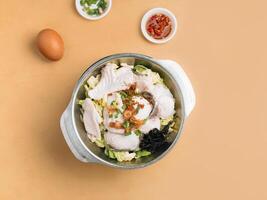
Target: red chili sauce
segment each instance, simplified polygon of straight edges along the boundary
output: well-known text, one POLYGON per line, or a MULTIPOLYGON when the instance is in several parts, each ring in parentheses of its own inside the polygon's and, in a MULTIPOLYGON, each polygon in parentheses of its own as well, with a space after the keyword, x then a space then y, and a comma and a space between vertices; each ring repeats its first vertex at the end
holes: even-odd
POLYGON ((155 39, 163 39, 167 37, 170 33, 172 29, 172 26, 171 21, 169 17, 163 14, 159 13, 150 17, 146 25, 146 29, 149 35, 153 37, 155 39))

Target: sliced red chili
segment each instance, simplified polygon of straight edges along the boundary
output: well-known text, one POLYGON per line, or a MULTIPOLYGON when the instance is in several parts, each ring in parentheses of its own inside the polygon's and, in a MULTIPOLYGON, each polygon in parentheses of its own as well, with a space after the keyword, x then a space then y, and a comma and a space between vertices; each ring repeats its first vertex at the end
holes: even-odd
POLYGON ((171 21, 169 17, 163 14, 156 14, 151 17, 150 18, 147 23, 146 28, 147 31, 149 35, 156 39, 162 39, 167 37, 170 33, 172 29, 172 26, 171 21))

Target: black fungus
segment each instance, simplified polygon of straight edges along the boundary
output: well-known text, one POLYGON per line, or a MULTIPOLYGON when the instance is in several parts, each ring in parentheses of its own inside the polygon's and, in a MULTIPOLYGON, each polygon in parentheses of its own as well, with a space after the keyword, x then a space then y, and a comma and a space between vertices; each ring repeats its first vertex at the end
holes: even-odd
POLYGON ((148 151, 152 153, 162 150, 166 148, 170 145, 170 143, 166 141, 167 136, 169 132, 168 133, 169 129, 171 123, 167 124, 169 125, 163 126, 165 127, 161 130, 156 129, 156 128, 150 131, 149 132, 149 133, 144 135, 140 143, 140 148, 148 151))

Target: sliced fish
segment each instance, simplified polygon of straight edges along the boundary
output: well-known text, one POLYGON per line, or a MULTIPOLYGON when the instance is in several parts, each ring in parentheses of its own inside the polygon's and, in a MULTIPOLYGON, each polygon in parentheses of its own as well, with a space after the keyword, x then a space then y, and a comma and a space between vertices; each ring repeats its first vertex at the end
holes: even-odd
POLYGON ((110 132, 106 132, 104 136, 106 143, 112 147, 113 148, 117 150, 128 150, 132 151, 136 150, 139 146, 140 141, 138 136, 135 135, 137 134, 132 133, 132 134, 127 136, 113 133, 110 132))
MULTIPOLYGON (((153 106, 144 98, 140 96, 135 96, 132 98, 135 102, 139 102, 138 103, 143 105, 143 107, 140 107, 139 111, 138 112, 135 116, 135 118, 139 120, 143 120, 148 118, 152 110, 153 106)), ((133 106, 136 108, 137 106, 138 105, 133 106)))
POLYGON ((121 96, 119 93, 113 93, 108 95, 107 96, 107 104, 109 107, 112 103, 113 102, 115 101, 117 105, 118 108, 122 111, 123 104, 121 96))
POLYGON ((101 122, 101 118, 98 113, 91 99, 87 98, 86 98, 82 106, 82 107, 84 111, 83 116, 83 120, 86 132, 87 132, 88 136, 93 142, 97 139, 101 139, 101 134, 99 124, 101 122))
POLYGON ((156 116, 161 117, 159 118, 165 119, 169 117, 175 113, 174 107, 175 101, 174 103, 174 98, 167 96, 160 96, 157 100, 156 108, 157 110, 156 116))
POLYGON ((147 91, 151 91, 153 88, 153 81, 152 77, 148 74, 149 75, 136 75, 134 76, 136 84, 136 89, 140 92, 147 91))
POLYGON ((172 94, 168 88, 163 85, 159 84, 155 84, 157 85, 154 85, 153 90, 150 91, 151 93, 154 97, 156 104, 157 113, 156 116, 157 116, 164 119, 169 117, 175 113, 174 106, 175 102, 172 94))
MULTIPOLYGON (((120 129, 112 128, 109 126, 110 122, 116 122, 123 123, 124 121, 123 117, 121 113, 118 114, 116 118, 112 116, 111 118, 109 115, 107 109, 107 107, 105 107, 103 113, 104 121, 104 125, 107 129, 108 131, 119 134, 124 134, 125 132, 125 130, 124 129, 120 129)), ((119 93, 112 93, 112 94, 107 96, 107 104, 109 107, 114 100, 117 104, 118 109, 122 110, 123 103, 121 97, 119 93)))
POLYGON ((127 89, 129 86, 135 82, 134 77, 134 75, 130 66, 125 66, 118 69, 117 70, 117 65, 112 63, 108 63, 101 71, 101 78, 99 82, 96 86, 96 87, 91 90, 88 91, 89 98, 90 97, 94 99, 100 99, 104 97, 104 95, 118 91, 127 89))
POLYGON ((120 113, 118 116, 118 118, 114 119, 116 118, 110 118, 106 108, 105 108, 103 112, 104 120, 104 125, 108 131, 112 132, 113 133, 120 134, 124 134, 125 132, 125 131, 122 127, 122 129, 113 128, 109 126, 110 122, 116 122, 123 123, 124 121, 123 117, 120 113))
MULTIPOLYGON (((162 118, 167 118, 175 113, 174 106, 175 102, 172 94, 168 88, 161 84, 153 84, 153 78, 149 72, 146 76, 144 75, 135 75, 136 86, 138 91, 141 92, 148 92, 152 95, 156 105, 155 110, 155 116, 162 118)), ((153 114, 154 116, 154 111, 153 114)))

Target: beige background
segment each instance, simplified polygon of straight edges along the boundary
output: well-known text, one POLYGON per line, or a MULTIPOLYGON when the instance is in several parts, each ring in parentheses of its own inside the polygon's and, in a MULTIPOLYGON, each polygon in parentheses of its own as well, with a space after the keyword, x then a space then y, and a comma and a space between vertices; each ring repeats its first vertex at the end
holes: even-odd
POLYGON ((167 0, 114 0, 112 9, 108 16, 101 20, 93 22, 84 20, 75 12, 73 0, 61 0, 45 1, 27 0, 22 1, 16 0, 8 1, 0 0, 0 199, 28 199, 98 199, 125 200, 144 199, 223 200, 236 199, 249 200, 253 199, 262 200, 267 199, 267 129, 265 121, 267 110, 267 83, 266 79, 267 67, 267 27, 266 0, 167 0), (63 139, 59 126, 59 119, 69 100, 74 84, 87 65, 107 55, 121 52, 136 52, 150 55, 156 58, 166 58, 175 60, 181 64, 191 79, 197 95, 197 106, 188 120, 182 137, 173 150, 160 162, 148 168, 131 171, 124 171, 91 164, 83 164, 73 157, 63 139), (139 29, 140 20, 145 11, 156 6, 166 7, 174 12, 179 22, 179 29, 174 39, 163 45, 154 45, 143 39, 139 29), (65 56, 60 62, 49 62, 39 56, 34 48, 34 40, 38 31, 47 27, 53 28, 61 34, 65 42, 65 56))

